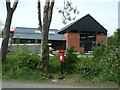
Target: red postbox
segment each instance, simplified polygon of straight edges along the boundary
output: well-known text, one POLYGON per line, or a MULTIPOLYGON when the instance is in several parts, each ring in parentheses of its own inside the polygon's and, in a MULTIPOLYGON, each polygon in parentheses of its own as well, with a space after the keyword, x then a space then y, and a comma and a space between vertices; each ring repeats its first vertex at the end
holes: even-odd
POLYGON ((59 50, 58 56, 58 60, 61 62, 65 61, 64 60, 64 50, 59 50))
POLYGON ((11 33, 15 32, 15 30, 11 29, 13 30, 10 30, 11 33))

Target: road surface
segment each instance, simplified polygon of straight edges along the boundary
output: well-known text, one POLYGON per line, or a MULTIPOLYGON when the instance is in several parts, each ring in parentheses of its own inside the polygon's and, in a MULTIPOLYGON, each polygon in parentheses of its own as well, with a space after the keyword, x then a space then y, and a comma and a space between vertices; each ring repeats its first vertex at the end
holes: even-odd
POLYGON ((18 83, 14 82, 10 82, 4 81, 2 83, 2 88, 82 88, 84 87, 72 86, 66 86, 60 85, 56 85, 50 84, 52 85, 44 84, 38 84, 28 83, 16 82, 18 83))

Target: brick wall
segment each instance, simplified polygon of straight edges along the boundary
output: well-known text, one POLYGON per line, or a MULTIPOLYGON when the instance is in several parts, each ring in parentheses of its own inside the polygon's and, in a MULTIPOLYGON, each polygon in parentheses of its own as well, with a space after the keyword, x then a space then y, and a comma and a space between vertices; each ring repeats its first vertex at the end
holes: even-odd
POLYGON ((78 33, 67 33, 65 34, 64 35, 65 39, 66 37, 66 48, 71 48, 69 47, 75 46, 75 50, 78 51, 83 51, 84 49, 85 48, 80 48, 80 34, 78 33))
MULTIPOLYGON (((80 34, 78 33, 65 33, 64 36, 66 39, 66 48, 71 48, 69 47, 75 46, 75 50, 78 51, 84 51, 84 48, 81 48, 80 45, 80 34)), ((97 44, 101 42, 99 41, 103 41, 103 42, 107 47, 107 36, 105 35, 96 35, 96 42, 97 44)))
POLYGON ((101 42, 102 40, 103 42, 107 47, 107 36, 105 35, 97 35, 96 38, 96 42, 97 44, 101 42))

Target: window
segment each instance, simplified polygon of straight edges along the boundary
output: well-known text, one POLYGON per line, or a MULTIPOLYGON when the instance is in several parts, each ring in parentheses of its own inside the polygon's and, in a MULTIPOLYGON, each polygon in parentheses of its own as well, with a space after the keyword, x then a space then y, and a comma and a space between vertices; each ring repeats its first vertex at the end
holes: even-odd
POLYGON ((83 33, 81 34, 80 35, 80 47, 86 48, 84 49, 87 51, 91 51, 91 48, 96 46, 96 35, 92 33, 83 33))
POLYGON ((55 31, 49 31, 49 34, 55 34, 55 31))
POLYGON ((35 30, 35 33, 42 33, 38 30, 35 30))

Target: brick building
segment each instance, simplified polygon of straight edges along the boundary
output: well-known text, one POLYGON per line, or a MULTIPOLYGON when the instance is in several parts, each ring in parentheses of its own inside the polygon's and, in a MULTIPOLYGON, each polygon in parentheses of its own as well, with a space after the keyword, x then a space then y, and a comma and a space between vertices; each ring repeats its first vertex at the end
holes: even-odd
POLYGON ((61 31, 57 32, 60 34, 63 34, 66 40, 66 48, 70 48, 71 46, 75 46, 75 50, 78 51, 91 51, 92 47, 97 47, 99 46, 101 41, 103 41, 104 44, 107 45, 107 30, 99 23, 90 15, 88 13, 87 15, 80 19, 62 28, 61 31))
MULTIPOLYGON (((91 15, 87 14, 87 15, 80 19, 79 19, 72 23, 62 28, 60 31, 56 29, 50 29, 49 34, 48 41, 49 39, 48 43, 51 43, 51 47, 55 50, 64 49, 69 48, 73 46, 75 46, 75 50, 78 51, 91 51, 92 47, 98 47, 101 41, 103 41, 104 44, 107 45, 107 30, 92 17, 91 15)), ((26 43, 30 43, 34 44, 36 43, 41 43, 41 32, 36 28, 30 28, 20 27, 16 27, 15 30, 11 31, 12 35, 13 33, 12 42, 13 44, 17 43, 17 39, 19 38, 21 44, 26 43), (37 42, 36 41, 37 39, 37 42)))

